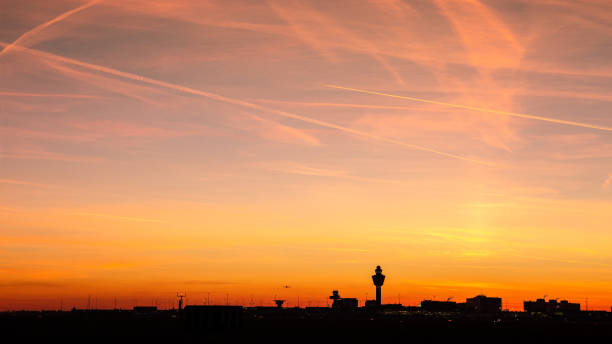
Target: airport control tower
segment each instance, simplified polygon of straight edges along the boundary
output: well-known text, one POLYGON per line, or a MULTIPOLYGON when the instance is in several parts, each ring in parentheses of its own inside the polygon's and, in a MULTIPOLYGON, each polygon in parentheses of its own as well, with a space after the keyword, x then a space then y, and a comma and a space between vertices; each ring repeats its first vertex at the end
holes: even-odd
POLYGON ((375 273, 372 277, 373 282, 376 287, 376 303, 379 307, 381 304, 381 288, 384 283, 385 277, 386 276, 382 274, 382 270, 380 266, 376 266, 375 273))

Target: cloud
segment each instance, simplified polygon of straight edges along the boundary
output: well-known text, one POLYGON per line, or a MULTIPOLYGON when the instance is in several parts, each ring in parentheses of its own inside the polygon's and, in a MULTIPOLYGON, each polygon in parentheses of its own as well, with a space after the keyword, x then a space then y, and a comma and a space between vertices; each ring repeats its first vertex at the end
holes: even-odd
POLYGON ((501 115, 530 119, 554 123, 599 130, 608 131, 612 131, 612 127, 601 126, 578 122, 557 119, 546 117, 532 115, 498 110, 450 103, 424 99, 397 95, 373 91, 352 88, 334 85, 326 85, 327 87, 344 90, 356 92, 409 100, 419 102, 456 108, 480 112, 491 113, 501 115))
POLYGON ((0 288, 60 288, 65 287, 69 285, 68 283, 52 281, 30 280, 18 280, 14 281, 8 281, 0 282, 0 288))
POLYGON ((158 99, 167 94, 161 90, 143 85, 137 85, 111 78, 101 75, 71 68, 53 61, 46 60, 47 65, 55 69, 60 72, 65 76, 91 85, 97 88, 122 96, 135 99, 141 102, 152 105, 161 107, 165 104, 158 99))
POLYGON ((394 79, 397 83, 401 85, 405 84, 400 72, 389 62, 385 54, 380 53, 374 42, 364 39, 350 30, 343 27, 340 22, 320 11, 317 11, 314 7, 308 6, 303 2, 287 1, 268 1, 268 5, 275 10, 278 15, 289 24, 299 39, 303 41, 332 62, 338 60, 332 51, 334 47, 325 41, 332 37, 340 37, 348 44, 356 47, 381 65, 394 79))
POLYGON ((262 162, 253 164, 254 167, 261 168, 271 171, 305 176, 324 177, 329 177, 365 183, 383 183, 402 184, 402 181, 389 179, 364 177, 355 175, 343 170, 336 170, 325 168, 311 166, 294 162, 282 161, 277 161, 273 162, 262 162))
POLYGON ((346 171, 338 170, 334 170, 316 167, 309 166, 292 162, 269 162, 267 163, 259 163, 255 165, 255 166, 264 168, 268 170, 285 173, 303 175, 309 176, 330 177, 345 177, 349 175, 346 171))
MULTIPOLYGON (((29 54, 39 57, 90 69, 124 78, 178 91, 211 99, 252 109, 274 114, 283 117, 297 120, 319 126, 333 129, 360 137, 415 150, 425 151, 450 158, 488 166, 493 166, 496 164, 486 161, 461 155, 444 152, 436 149, 412 144, 398 140, 382 137, 343 126, 328 122, 284 111, 277 110, 265 107, 238 99, 219 95, 211 92, 203 91, 188 87, 158 80, 102 66, 84 62, 36 50, 16 46, 14 48, 29 54)), ((6 43, 0 42, 0 46, 6 46, 6 43)))
POLYGON ((0 96, 19 97, 30 97, 53 98, 65 98, 88 99, 98 99, 102 97, 94 95, 78 94, 70 94, 48 93, 41 93, 19 92, 10 92, 0 91, 0 96))
POLYGON ((211 285, 233 285, 238 284, 237 282, 220 280, 184 280, 186 281, 182 281, 182 283, 177 283, 180 285, 191 285, 189 286, 198 285, 202 286, 211 285))
POLYGON ((495 15, 492 11, 477 0, 458 1, 450 0, 437 0, 435 2, 443 14, 449 19, 466 49, 471 65, 479 67, 514 67, 518 65, 525 50, 512 32, 499 17, 495 15))
MULTIPOLYGON (((255 130, 259 136, 265 139, 277 142, 295 144, 302 144, 308 146, 312 146, 316 147, 321 145, 320 141, 314 136, 307 134, 306 130, 301 130, 293 127, 287 126, 271 120, 263 118, 253 114, 244 114, 249 118, 253 120, 252 124, 254 124, 251 130, 255 130)), ((242 125, 244 128, 244 121, 242 125)))
POLYGON ((78 7, 63 13, 56 17, 39 25, 23 34, 10 44, 6 45, 0 52, 0 57, 8 52, 18 45, 23 46, 27 46, 27 41, 30 37, 35 35, 39 32, 50 26, 67 18, 72 15, 82 11, 102 1, 103 0, 93 0, 78 7))
POLYGON ((393 110, 414 110, 414 107, 408 106, 377 105, 367 104, 340 103, 322 102, 306 102, 288 101, 284 101, 268 99, 257 99, 257 102, 289 105, 294 105, 306 107, 319 107, 342 108, 349 108, 370 109, 393 110))
POLYGON ((36 187, 47 188, 51 186, 51 185, 46 184, 36 183, 26 181, 9 179, 0 179, 0 184, 8 184, 17 185, 32 186, 36 187))
POLYGON ((612 173, 609 173, 607 177, 602 185, 602 188, 605 190, 609 188, 612 183, 612 173))
MULTIPOLYGON (((27 139, 48 140, 58 140, 72 142, 83 142, 92 139, 83 133, 73 134, 65 134, 54 132, 38 130, 35 130, 17 127, 10 127, 0 126, 0 133, 5 137, 10 137, 22 139, 27 138, 27 139)), ((43 154, 36 154, 39 155, 45 154, 41 152, 37 152, 43 154)), ((49 155, 46 156, 50 157, 49 155)))
POLYGON ((104 159, 97 157, 86 157, 69 155, 55 152, 51 152, 42 150, 26 149, 16 149, 18 150, 10 151, 6 150, 0 154, 0 158, 12 159, 29 160, 50 160, 72 162, 95 163, 103 161, 104 159))
POLYGON ((570 146, 562 151, 551 154, 552 158, 560 160, 574 160, 593 159, 612 158, 612 144, 604 143, 599 143, 595 142, 589 145, 585 144, 573 146, 570 146))
POLYGON ((130 217, 113 215, 109 214, 94 213, 88 212, 73 212, 66 215, 73 215, 91 217, 97 217, 106 218, 114 220, 134 222, 158 223, 167 223, 169 222, 161 219, 145 218, 130 217))
POLYGON ((192 124, 188 126, 178 126, 170 127, 169 125, 149 126, 145 126, 134 122, 111 120, 97 120, 95 121, 81 121, 67 123, 70 127, 75 128, 85 136, 90 139, 98 139, 112 137, 130 137, 151 139, 160 138, 171 138, 188 136, 207 135, 213 135, 211 128, 205 126, 192 124))

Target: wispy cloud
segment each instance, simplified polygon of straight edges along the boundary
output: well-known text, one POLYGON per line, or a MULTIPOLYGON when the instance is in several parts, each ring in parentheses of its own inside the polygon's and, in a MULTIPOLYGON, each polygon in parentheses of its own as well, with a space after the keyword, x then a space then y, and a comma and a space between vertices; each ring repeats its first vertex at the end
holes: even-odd
POLYGON ((238 284, 238 283, 234 281, 212 280, 186 280, 179 284, 187 285, 192 286, 196 286, 225 285, 233 285, 238 284))
POLYGON ((536 120, 585 128, 607 131, 612 131, 612 127, 601 126, 578 122, 557 119, 546 117, 532 115, 485 108, 478 107, 444 102, 431 100, 398 95, 379 92, 346 87, 335 85, 326 85, 327 87, 344 90, 388 97, 396 98, 431 104, 457 108, 468 110, 495 114, 536 120))
POLYGON ((39 25, 23 34, 10 44, 6 45, 0 52, 0 57, 8 52, 18 45, 25 46, 28 39, 46 28, 71 16, 88 8, 93 6, 102 1, 103 0, 94 0, 89 2, 63 13, 56 17, 39 25))
POLYGON ((609 173, 607 177, 602 185, 602 188, 605 190, 609 188, 612 183, 612 173, 609 173))
POLYGON ((38 187, 43 188, 47 188, 53 186, 51 185, 38 183, 20 180, 8 179, 0 179, 0 184, 5 184, 20 185, 38 187))
MULTIPOLYGON (((303 144, 309 146, 320 146, 321 144, 319 140, 314 136, 309 134, 303 130, 281 124, 277 122, 252 114, 244 114, 249 118, 253 120, 255 124, 253 128, 258 134, 260 136, 266 139, 283 143, 292 143, 303 144)), ((244 126, 245 122, 241 124, 244 126)))
MULTIPOLYGON (((272 109, 234 98, 219 95, 211 92, 203 91, 180 85, 153 79, 126 72, 121 71, 107 67, 84 62, 60 56, 18 46, 13 49, 18 49, 32 55, 98 71, 124 78, 154 85, 186 93, 204 97, 227 103, 278 115, 283 117, 297 120, 319 126, 333 129, 360 137, 415 150, 420 150, 455 159, 488 166, 495 166, 495 164, 487 161, 451 153, 444 152, 436 149, 408 143, 399 140, 382 137, 343 126, 328 122, 284 111, 272 109)), ((0 42, 0 45, 6 46, 6 43, 0 42)))
POLYGON ((165 104, 158 99, 167 94, 164 91, 144 85, 139 85, 108 77, 94 73, 90 73, 85 71, 72 68, 53 60, 43 60, 52 68, 60 72, 65 76, 93 86, 102 90, 122 96, 135 99, 141 102, 161 107, 165 104))
POLYGON ((56 289, 65 287, 69 285, 69 283, 63 282, 52 281, 42 280, 10 280, 6 281, 0 282, 0 288, 12 289, 15 288, 51 288, 56 289))
POLYGON ((23 149, 20 149, 12 151, 5 151, 0 154, 0 158, 12 159, 29 160, 49 160, 62 161, 73 162, 96 163, 103 161, 104 159, 99 157, 95 157, 77 156, 60 153, 41 150, 23 149))
POLYGON ((71 215, 91 217, 96 217, 105 218, 113 220, 125 221, 134 222, 159 223, 168 223, 168 221, 159 219, 149 218, 144 218, 124 216, 120 216, 109 214, 98 213, 86 212, 72 212, 66 214, 71 215))
POLYGON ((256 164, 256 167, 264 168, 268 170, 286 173, 303 175, 312 176, 335 177, 343 177, 349 175, 346 171, 321 168, 308 166, 301 164, 290 162, 270 162, 268 163, 260 163, 256 164))
POLYGON ((94 95, 78 94, 71 94, 49 93, 41 93, 19 92, 14 92, 0 91, 0 96, 17 97, 29 97, 52 98, 65 98, 88 99, 98 99, 102 97, 94 95))
POLYGON ((525 50, 517 39, 514 33, 506 26, 504 22, 487 7, 477 0, 461 1, 437 0, 435 2, 443 14, 449 19, 465 47, 471 63, 473 66, 515 67, 519 62, 525 50), (483 23, 488 29, 482 30, 483 23))
POLYGON ((341 108, 350 108, 369 109, 392 110, 414 110, 414 107, 406 106, 381 105, 369 104, 342 103, 320 102, 306 102, 288 101, 284 101, 269 99, 257 99, 257 102, 288 105, 293 105, 305 107, 318 107, 341 108))
POLYGON ((268 1, 268 5, 275 10, 278 15, 289 24, 299 38, 323 56, 330 58, 333 61, 337 60, 332 51, 334 47, 329 45, 323 37, 328 36, 343 37, 343 40, 356 47, 364 53, 369 55, 372 59, 381 65, 394 79, 398 84, 402 85, 405 83, 400 72, 390 63, 386 55, 379 52, 375 44, 367 39, 363 39, 352 31, 345 28, 336 20, 327 16, 326 14, 303 2, 287 1, 268 1))
POLYGON ((261 162, 253 165, 254 167, 261 168, 271 171, 305 176, 322 177, 329 177, 354 181, 356 182, 375 183, 383 183, 402 184, 402 182, 398 180, 379 178, 363 177, 352 174, 347 171, 330 169, 317 166, 311 166, 295 162, 281 161, 277 161, 275 162, 261 162))

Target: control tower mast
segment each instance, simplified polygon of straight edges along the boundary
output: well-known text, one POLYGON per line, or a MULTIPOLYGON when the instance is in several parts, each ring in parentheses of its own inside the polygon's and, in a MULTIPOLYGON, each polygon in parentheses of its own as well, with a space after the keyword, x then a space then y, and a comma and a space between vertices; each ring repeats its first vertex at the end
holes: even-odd
POLYGON ((385 277, 386 276, 382 274, 382 270, 380 266, 376 266, 375 273, 372 277, 373 282, 376 287, 376 303, 379 307, 381 304, 381 288, 384 283, 385 277))

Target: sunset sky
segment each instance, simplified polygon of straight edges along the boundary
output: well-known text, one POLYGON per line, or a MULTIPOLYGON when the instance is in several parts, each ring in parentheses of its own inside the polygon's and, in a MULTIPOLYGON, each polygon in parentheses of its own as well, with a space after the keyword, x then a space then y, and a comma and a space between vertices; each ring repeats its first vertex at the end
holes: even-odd
POLYGON ((377 264, 387 276, 382 302, 416 305, 423 299, 460 300, 480 293, 503 298, 504 308, 522 309, 522 300, 549 297, 589 304, 589 309, 610 309, 612 301, 612 3, 607 0, 578 1, 572 0, 399 0, 341 1, 1 0, 0 9, 0 310, 85 307, 89 296, 101 308, 140 305, 172 306, 178 290, 186 291, 189 304, 219 303, 271 305, 274 297, 286 299, 290 305, 325 305, 334 288, 344 297, 375 298, 371 277, 377 264))

